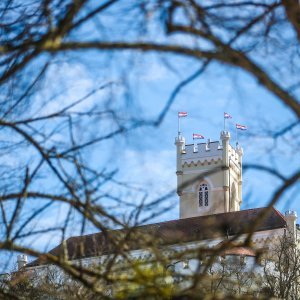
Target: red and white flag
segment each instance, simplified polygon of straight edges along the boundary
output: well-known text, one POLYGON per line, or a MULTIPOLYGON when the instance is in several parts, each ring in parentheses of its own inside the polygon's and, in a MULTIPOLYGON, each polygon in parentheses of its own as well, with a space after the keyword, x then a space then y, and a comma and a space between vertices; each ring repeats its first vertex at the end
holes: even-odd
POLYGON ((205 139, 203 138, 205 137, 200 134, 193 133, 193 140, 196 139, 205 139))
POLYGON ((243 130, 247 130, 247 126, 238 124, 236 124, 236 129, 243 130))
POLYGON ((230 119, 233 117, 231 115, 225 112, 224 113, 224 118, 226 119, 230 119))
POLYGON ((189 114, 186 112, 178 112, 178 116, 179 118, 184 117, 185 117, 189 114))

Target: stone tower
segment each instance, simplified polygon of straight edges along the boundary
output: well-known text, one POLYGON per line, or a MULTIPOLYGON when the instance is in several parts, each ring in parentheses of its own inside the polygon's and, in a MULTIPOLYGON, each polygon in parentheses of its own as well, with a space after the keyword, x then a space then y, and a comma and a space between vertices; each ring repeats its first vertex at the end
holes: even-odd
POLYGON ((289 233, 294 240, 296 240, 298 239, 297 234, 297 229, 296 225, 297 215, 296 211, 293 211, 289 210, 285 212, 285 217, 287 224, 287 228, 289 233))
POLYGON ((239 145, 235 148, 229 144, 230 134, 228 131, 222 131, 220 135, 221 142, 217 141, 213 142, 209 140, 205 143, 193 144, 186 145, 184 137, 180 135, 176 138, 175 143, 177 150, 177 168, 176 172, 177 178, 177 192, 180 198, 180 218, 184 218, 228 212, 240 210, 240 206, 242 201, 242 160, 243 150, 239 145))

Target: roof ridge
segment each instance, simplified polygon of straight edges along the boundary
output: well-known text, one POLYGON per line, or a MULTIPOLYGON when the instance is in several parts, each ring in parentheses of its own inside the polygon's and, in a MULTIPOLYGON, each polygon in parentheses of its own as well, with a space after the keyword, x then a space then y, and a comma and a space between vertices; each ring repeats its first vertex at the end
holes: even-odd
MULTIPOLYGON (((225 215, 233 214, 250 211, 261 210, 268 208, 269 207, 259 207, 257 208, 252 208, 236 211, 219 213, 201 216, 196 216, 187 218, 177 219, 168 220, 160 222, 145 224, 138 225, 130 227, 121 228, 108 230, 108 232, 113 232, 122 231, 128 229, 136 229, 154 226, 162 226, 166 224, 170 224, 180 222, 186 222, 189 220, 194 220, 202 218, 208 218, 212 216, 225 215)), ((103 234, 102 230, 97 232, 83 235, 78 235, 69 237, 66 241, 68 241, 72 239, 81 238, 95 235, 96 234, 103 234)), ((285 220, 284 216, 276 209, 272 206, 272 210, 274 210, 279 216, 285 220)))
POLYGON ((275 207, 271 207, 275 210, 276 214, 277 214, 285 220, 286 220, 285 216, 277 209, 275 207))

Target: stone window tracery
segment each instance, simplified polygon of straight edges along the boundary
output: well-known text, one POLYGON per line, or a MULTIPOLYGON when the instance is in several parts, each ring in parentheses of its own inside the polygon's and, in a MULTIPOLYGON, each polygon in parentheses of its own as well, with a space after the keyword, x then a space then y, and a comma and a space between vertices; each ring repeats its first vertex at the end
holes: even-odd
POLYGON ((209 198, 208 191, 209 193, 208 186, 206 183, 204 183, 200 185, 199 190, 199 207, 208 207, 209 205, 209 198))

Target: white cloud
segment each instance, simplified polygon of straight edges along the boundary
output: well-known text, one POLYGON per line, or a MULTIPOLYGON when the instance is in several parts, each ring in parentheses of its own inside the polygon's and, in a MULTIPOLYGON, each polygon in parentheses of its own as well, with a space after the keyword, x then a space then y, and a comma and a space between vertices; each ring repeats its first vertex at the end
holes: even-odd
POLYGON ((166 150, 158 151, 160 150, 148 150, 144 151, 130 150, 129 149, 125 151, 124 156, 122 160, 124 159, 125 165, 123 163, 122 172, 125 178, 128 178, 129 181, 148 188, 149 189, 155 188, 151 192, 152 196, 153 195, 170 192, 176 188, 175 162, 174 161, 174 151, 166 150))
POLYGON ((166 79, 168 73, 166 68, 162 63, 154 62, 150 64, 147 64, 142 73, 140 79, 144 81, 157 81, 162 79, 166 79))
MULTIPOLYGON (((67 106, 84 97, 92 91, 110 82, 106 79, 100 79, 96 81, 90 74, 86 68, 80 64, 73 64, 63 63, 59 65, 52 65, 48 72, 47 82, 47 86, 39 92, 36 99, 37 107, 39 107, 39 114, 44 115, 54 113, 67 106)), ((104 89, 100 90, 75 106, 72 110, 77 111, 87 110, 93 107, 96 101, 98 102, 106 99, 108 89, 104 89)))

